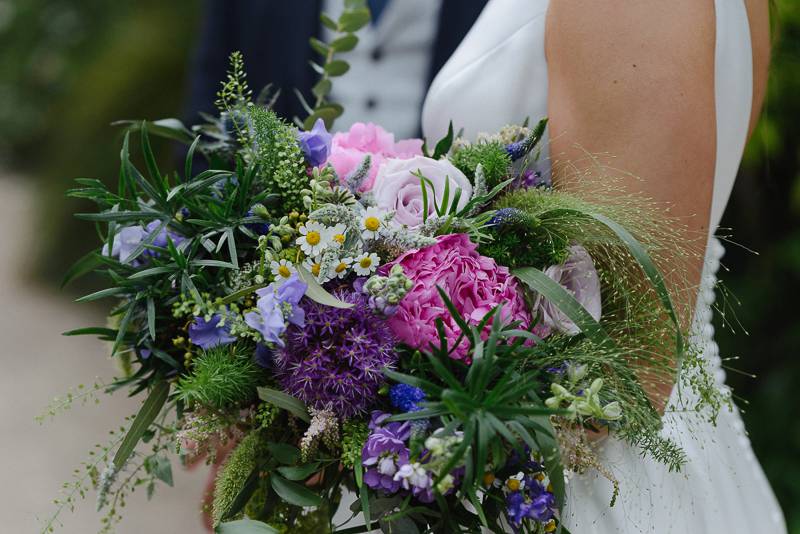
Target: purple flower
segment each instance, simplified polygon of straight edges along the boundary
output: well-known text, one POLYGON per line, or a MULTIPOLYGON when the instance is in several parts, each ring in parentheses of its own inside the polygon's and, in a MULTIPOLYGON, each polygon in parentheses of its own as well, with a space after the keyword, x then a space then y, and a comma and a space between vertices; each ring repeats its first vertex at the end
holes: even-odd
POLYGON ((325 163, 330 153, 332 140, 332 135, 327 132, 323 119, 318 119, 311 130, 307 132, 299 132, 298 137, 298 141, 307 161, 311 166, 316 167, 325 163))
POLYGON ((103 246, 102 254, 104 255, 118 258, 120 262, 125 262, 131 255, 141 242, 144 237, 144 229, 139 225, 120 228, 122 229, 114 235, 110 254, 108 244, 103 246))
POLYGON ((544 176, 541 172, 527 169, 521 173, 517 179, 513 182, 511 187, 516 188, 534 188, 539 187, 550 188, 552 184, 549 178, 544 176))
POLYGON ((399 468, 394 475, 394 481, 400 481, 404 489, 409 490, 422 502, 431 503, 434 499, 432 488, 433 486, 433 481, 431 476, 424 466, 418 463, 407 463, 399 468))
POLYGON ((525 477, 523 489, 509 493, 506 499, 506 512, 513 527, 519 528, 525 519, 531 519, 538 522, 545 522, 553 518, 555 510, 555 499, 553 494, 545 490, 540 482, 530 477, 525 477))
POLYGON ((389 391, 389 397, 392 405, 396 408, 405 412, 411 412, 420 410, 418 403, 425 399, 425 393, 419 388, 405 384, 396 384, 391 387, 389 391))
POLYGON ((372 432, 368 437, 362 450, 362 465, 367 468, 364 477, 364 481, 371 489, 380 489, 388 493, 395 493, 401 489, 403 481, 395 476, 398 471, 408 464, 410 452, 405 443, 410 437, 410 426, 409 422, 397 423, 390 423, 385 426, 377 426, 390 415, 380 412, 373 412, 370 424, 372 432))
MULTIPOLYGON (((159 220, 155 220, 150 222, 144 227, 137 225, 130 226, 122 228, 114 237, 110 253, 109 255, 108 244, 104 245, 102 253, 107 256, 117 257, 121 262, 125 262, 142 242, 150 237, 161 228, 161 230, 153 239, 151 243, 154 247, 167 248, 168 235, 176 246, 185 239, 182 236, 167 230, 165 225, 162 229, 163 222, 159 220)), ((158 256, 157 252, 150 250, 145 250, 142 254, 150 256, 158 256)))
POLYGON ((248 312, 244 316, 246 324, 261 334, 266 342, 275 344, 281 347, 285 345, 281 337, 286 329, 286 321, 301 328, 304 324, 305 311, 298 305, 307 288, 306 284, 298 279, 296 275, 292 276, 280 285, 273 283, 268 286, 257 291, 259 298, 256 304, 257 311, 248 312))
POLYGON ((274 351, 265 345, 261 344, 257 344, 255 352, 255 362, 260 366, 264 368, 272 368, 273 364, 274 355, 274 351))
MULTIPOLYGON (((562 264, 549 267, 545 270, 545 274, 570 292, 594 319, 599 320, 602 312, 600 286, 600 281, 591 257, 583 247, 576 245, 569 247, 570 257, 562 264)), ((534 311, 541 313, 542 323, 546 326, 554 328, 568 335, 577 335, 581 330, 561 310, 540 295, 534 303, 534 311)))
POLYGON ((214 314, 208 322, 201 316, 195 317, 194 321, 189 327, 189 337, 191 342, 205 350, 221 345, 226 345, 233 342, 237 339, 230 335, 230 331, 228 325, 224 324, 223 317, 219 314, 214 314))
MULTIPOLYGON (((366 296, 346 290, 334 291, 337 298, 354 305, 348 309, 339 309, 319 304, 309 299, 304 299, 299 305, 305 312, 304 328, 293 323, 286 332, 286 346, 275 355, 275 373, 285 391, 316 409, 330 409, 345 418, 362 413, 377 401, 378 390, 384 383, 383 368, 394 366, 397 356, 394 351, 396 340, 383 319, 368 307, 366 296)), ((291 285, 285 289, 288 299, 295 295, 291 285)))
POLYGON ((308 287, 306 283, 299 279, 298 275, 294 273, 287 279, 280 284, 275 291, 277 299, 281 304, 287 305, 291 305, 291 309, 287 315, 287 320, 292 324, 299 327, 304 327, 305 311, 298 305, 305 293, 308 287))

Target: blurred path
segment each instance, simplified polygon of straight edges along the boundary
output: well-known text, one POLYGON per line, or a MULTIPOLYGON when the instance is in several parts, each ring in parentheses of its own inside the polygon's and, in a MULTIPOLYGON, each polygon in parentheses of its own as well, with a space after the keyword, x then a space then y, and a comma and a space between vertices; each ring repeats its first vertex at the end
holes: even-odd
MULTIPOLYGON (((42 413, 53 397, 64 395, 70 387, 91 383, 99 376, 106 379, 114 373, 104 343, 89 337, 62 337, 61 332, 87 326, 104 326, 104 318, 89 306, 74 303, 63 294, 26 284, 20 274, 30 249, 28 245, 34 237, 31 220, 35 213, 34 190, 23 181, 0 173, 0 370, 0 525, 0 532, 12 534, 38 533, 42 525, 36 518, 47 518, 55 510, 52 500, 57 496, 62 483, 71 480, 72 472, 85 459, 94 443, 106 443, 108 430, 119 427, 125 417, 135 413, 143 399, 127 399, 123 391, 113 397, 102 396, 100 405, 77 406, 40 426, 33 418, 42 413)), ((199 502, 205 479, 204 470, 186 474, 174 461, 175 488, 158 485, 152 502, 147 502, 144 488, 138 488, 124 509, 124 519, 116 531, 120 534, 183 534, 203 532, 199 518, 199 502)), ((99 515, 95 511, 95 494, 91 491, 72 514, 66 509, 61 517, 64 526, 54 532, 65 534, 92 534, 100 529, 99 515)))

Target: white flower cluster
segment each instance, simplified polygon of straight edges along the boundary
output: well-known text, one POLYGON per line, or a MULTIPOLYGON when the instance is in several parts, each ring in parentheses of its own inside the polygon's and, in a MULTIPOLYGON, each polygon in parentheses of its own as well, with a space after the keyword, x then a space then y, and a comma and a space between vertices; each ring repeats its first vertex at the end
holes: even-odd
MULTIPOLYGON (((309 221, 298 229, 299 235, 294 242, 305 255, 303 266, 321 283, 337 278, 341 279, 352 273, 361 276, 368 276, 374 273, 380 265, 381 258, 368 246, 378 239, 386 229, 391 215, 372 207, 364 208, 357 204, 353 206, 329 205, 322 208, 313 213, 309 221)), ((272 273, 276 279, 288 278, 298 269, 289 259, 273 260, 270 265, 272 273)))

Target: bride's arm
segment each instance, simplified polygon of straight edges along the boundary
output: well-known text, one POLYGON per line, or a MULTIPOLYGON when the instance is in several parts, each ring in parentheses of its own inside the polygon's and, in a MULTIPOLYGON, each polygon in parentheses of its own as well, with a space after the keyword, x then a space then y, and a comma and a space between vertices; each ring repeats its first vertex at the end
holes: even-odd
MULTIPOLYGON (((574 164, 586 159, 586 153, 613 155, 613 166, 641 179, 621 177, 628 190, 670 204, 672 214, 682 218, 692 234, 705 235, 708 230, 713 185, 716 147, 716 130, 714 78, 715 19, 714 0, 553 0, 549 7, 546 46, 549 76, 549 110, 552 143, 551 152, 557 169, 559 160, 574 164)), ((662 408, 672 384, 650 386, 650 395, 662 408)), ((682 309, 693 309, 695 291, 682 291, 678 296, 682 309)), ((699 256, 692 267, 690 284, 698 283, 703 261, 699 256)))

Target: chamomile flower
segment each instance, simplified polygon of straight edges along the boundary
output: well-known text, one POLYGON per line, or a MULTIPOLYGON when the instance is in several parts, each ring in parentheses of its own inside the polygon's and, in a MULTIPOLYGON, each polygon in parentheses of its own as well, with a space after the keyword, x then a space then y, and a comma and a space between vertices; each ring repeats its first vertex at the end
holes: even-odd
POLYGON ((345 224, 339 223, 328 229, 330 241, 334 243, 338 244, 338 246, 343 246, 345 242, 346 238, 346 228, 345 224))
POLYGON ((347 275, 350 268, 353 263, 353 258, 349 257, 343 257, 345 258, 340 258, 333 268, 333 272, 329 274, 332 277, 343 278, 347 275))
POLYGON ((369 207, 362 215, 360 221, 360 226, 362 237, 365 239, 378 239, 382 225, 382 214, 376 207, 369 207))
POLYGON ((373 273, 377 268, 379 266, 380 260, 379 256, 375 253, 369 253, 365 252, 356 257, 353 266, 353 268, 357 275, 362 276, 367 276, 373 273))
POLYGON ((320 284, 327 282, 331 278, 322 273, 321 264, 321 257, 309 258, 304 261, 303 265, 315 278, 320 284))
POLYGON ((313 221, 309 221, 299 228, 301 236, 296 239, 296 243, 307 256, 316 256, 330 245, 331 239, 329 229, 320 223, 313 221))
POLYGON ((292 262, 285 259, 281 259, 280 261, 271 261, 270 265, 271 271, 274 277, 279 280, 288 279, 292 274, 296 272, 296 269, 292 262))

